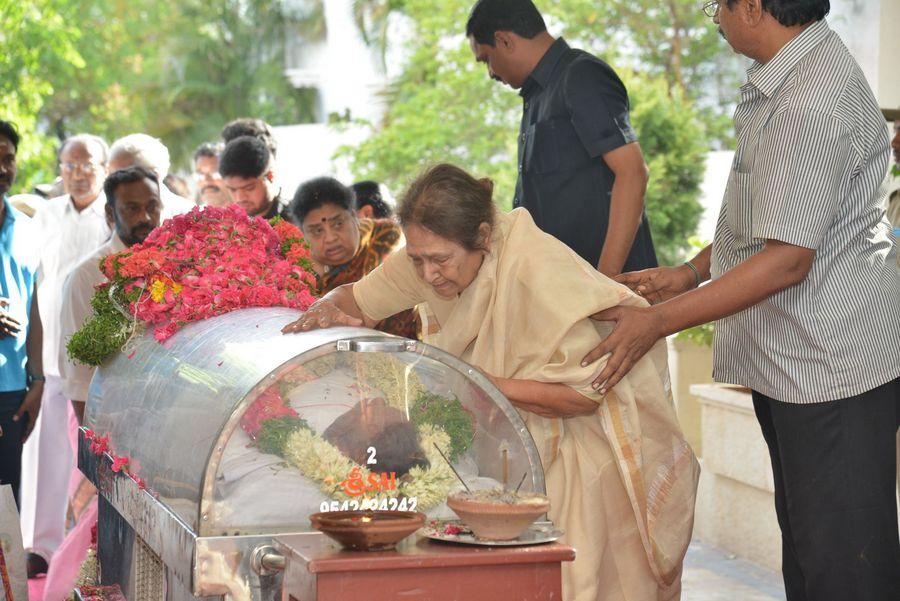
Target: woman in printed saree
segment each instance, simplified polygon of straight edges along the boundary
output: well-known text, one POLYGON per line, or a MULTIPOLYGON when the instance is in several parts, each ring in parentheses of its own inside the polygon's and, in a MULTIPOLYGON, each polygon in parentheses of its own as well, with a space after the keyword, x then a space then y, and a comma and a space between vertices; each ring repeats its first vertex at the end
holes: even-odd
MULTIPOLYGON (((295 223, 299 224, 309 244, 317 276, 317 287, 320 294, 324 294, 340 286, 354 283, 381 264, 387 256, 401 246, 402 233, 399 225, 391 219, 361 219, 357 217, 354 192, 334 178, 322 177, 307 181, 299 187, 289 209, 295 223)), ((389 316, 374 325, 375 329, 400 336, 415 339, 418 335, 418 321, 415 311, 410 309, 389 316)))
POLYGON ((481 369, 520 412, 539 450, 551 503, 550 518, 565 530, 565 541, 577 549, 575 562, 563 566, 564 599, 579 601, 654 601, 679 599, 682 562, 691 536, 698 465, 678 426, 670 395, 665 342, 661 342, 614 388, 602 396, 590 386, 605 361, 582 367, 581 360, 609 331, 606 325, 589 319, 596 312, 617 305, 642 305, 646 302, 626 288, 603 276, 562 243, 538 229, 526 209, 504 213, 494 209, 490 180, 478 181, 457 167, 442 164, 428 171, 409 188, 400 205, 399 218, 407 240, 406 249, 388 257, 382 265, 355 283, 333 289, 284 331, 294 332, 335 325, 366 325, 414 305, 424 305, 423 339, 481 369))

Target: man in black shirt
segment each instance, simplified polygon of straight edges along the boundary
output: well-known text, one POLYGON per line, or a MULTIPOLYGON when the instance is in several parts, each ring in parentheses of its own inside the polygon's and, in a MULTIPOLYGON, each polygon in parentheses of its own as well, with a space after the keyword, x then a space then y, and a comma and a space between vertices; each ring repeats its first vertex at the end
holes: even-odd
POLYGON ((518 142, 518 178, 513 205, 527 208, 540 228, 564 242, 603 273, 611 277, 625 271, 638 270, 658 266, 643 203, 649 173, 629 117, 628 91, 610 66, 584 51, 571 49, 563 39, 555 39, 548 33, 543 19, 531 0, 478 0, 467 22, 466 33, 477 61, 487 64, 490 77, 520 91, 523 101, 523 115, 518 142))

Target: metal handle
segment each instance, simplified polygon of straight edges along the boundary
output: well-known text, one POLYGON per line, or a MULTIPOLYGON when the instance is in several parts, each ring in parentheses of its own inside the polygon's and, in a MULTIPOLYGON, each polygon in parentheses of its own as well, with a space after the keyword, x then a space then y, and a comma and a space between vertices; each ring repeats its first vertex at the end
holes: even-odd
POLYGON ((336 345, 337 351, 366 352, 415 352, 417 348, 417 341, 407 339, 395 338, 387 338, 383 339, 364 339, 342 340, 337 341, 336 345))
POLYGON ((271 575, 285 570, 286 560, 284 556, 279 553, 270 545, 262 545, 254 549, 251 558, 251 567, 258 575, 271 575))
POLYGON ((266 553, 261 558, 260 562, 262 567, 271 571, 282 571, 285 569, 286 561, 282 555, 275 553, 266 553))

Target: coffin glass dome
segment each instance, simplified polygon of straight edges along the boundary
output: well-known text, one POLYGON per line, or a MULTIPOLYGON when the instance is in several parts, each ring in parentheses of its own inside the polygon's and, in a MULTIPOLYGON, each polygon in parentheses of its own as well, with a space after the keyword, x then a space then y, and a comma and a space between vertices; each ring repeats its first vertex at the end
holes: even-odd
POLYGON ((200 537, 306 531, 310 529, 308 515, 324 510, 364 508, 419 510, 436 517, 452 515, 444 503, 447 495, 462 488, 448 461, 470 488, 514 487, 523 480, 522 490, 544 492, 543 474, 533 441, 515 409, 479 371, 434 347, 361 328, 337 328, 283 336, 279 330, 298 314, 283 308, 246 309, 187 326, 163 345, 146 335, 99 369, 91 384, 85 424, 99 435, 109 433, 112 452, 129 457, 135 473, 145 481, 148 488, 200 537))

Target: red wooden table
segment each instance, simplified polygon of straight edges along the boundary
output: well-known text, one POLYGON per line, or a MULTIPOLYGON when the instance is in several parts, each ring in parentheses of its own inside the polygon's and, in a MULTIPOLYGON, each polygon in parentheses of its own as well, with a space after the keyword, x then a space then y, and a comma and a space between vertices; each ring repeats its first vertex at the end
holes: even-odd
POLYGON ((338 545, 320 533, 283 536, 276 539, 275 546, 286 558, 283 601, 542 601, 561 601, 561 562, 574 560, 575 549, 556 543, 515 547, 485 547, 435 542, 414 535, 402 542, 396 550, 377 552, 355 552, 341 550, 338 545))

